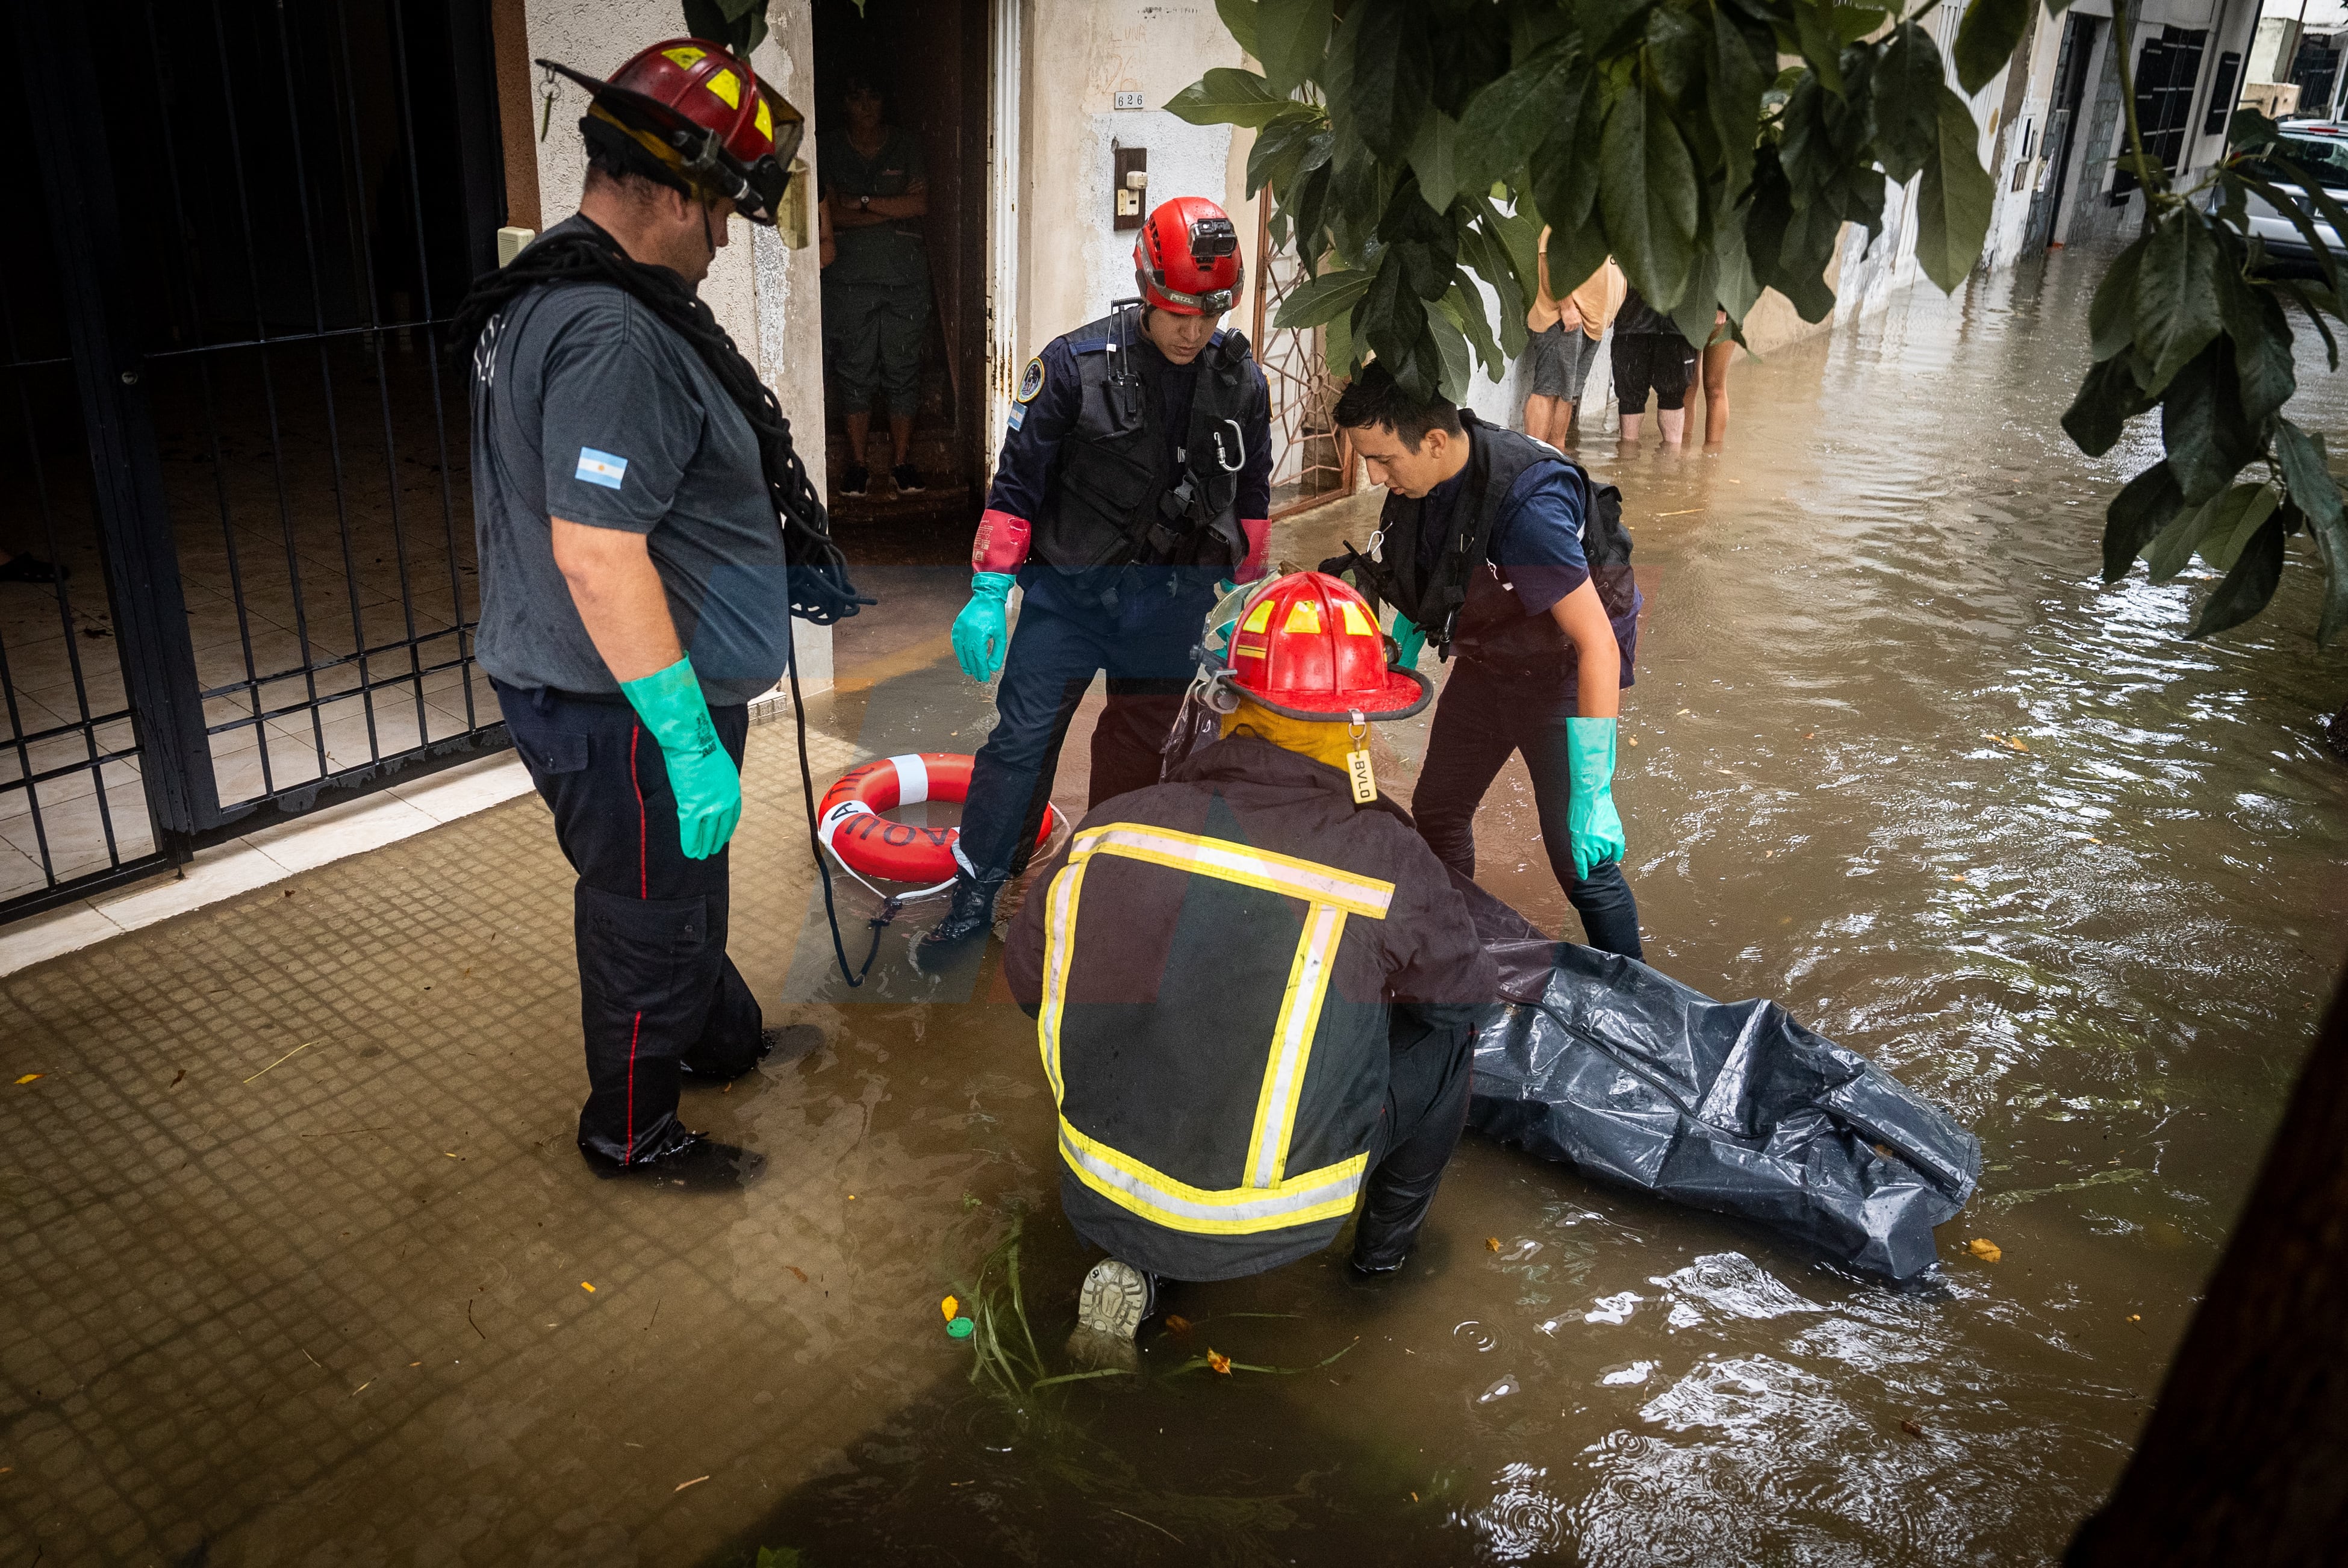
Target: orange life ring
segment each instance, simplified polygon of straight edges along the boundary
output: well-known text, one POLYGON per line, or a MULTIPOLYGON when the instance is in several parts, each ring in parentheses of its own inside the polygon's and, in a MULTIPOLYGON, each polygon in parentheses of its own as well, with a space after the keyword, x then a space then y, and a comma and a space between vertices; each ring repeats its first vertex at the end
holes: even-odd
MULTIPOLYGON (((892 882, 942 884, 957 873, 953 850, 960 828, 927 828, 889 820, 880 814, 894 808, 931 800, 959 803, 967 798, 973 758, 964 754, 922 753, 891 757, 867 763, 840 777, 826 792, 818 813, 819 840, 854 872, 892 882)), ((1035 845, 1040 849, 1054 831, 1057 813, 1047 804, 1035 845)))

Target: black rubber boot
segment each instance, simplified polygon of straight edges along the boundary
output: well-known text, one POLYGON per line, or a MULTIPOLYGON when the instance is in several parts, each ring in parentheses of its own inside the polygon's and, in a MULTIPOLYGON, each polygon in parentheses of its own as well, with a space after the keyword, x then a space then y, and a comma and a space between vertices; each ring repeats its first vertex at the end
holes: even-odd
POLYGON ((635 1161, 624 1165, 583 1148, 581 1154, 591 1170, 600 1178, 633 1180, 662 1187, 705 1191, 735 1191, 749 1186, 765 1171, 765 1156, 688 1132, 654 1158, 635 1161))
POLYGON ((948 913, 922 938, 921 948, 932 954, 986 935, 992 929, 994 903, 1004 883, 1003 880, 983 881, 966 874, 957 875, 948 913))

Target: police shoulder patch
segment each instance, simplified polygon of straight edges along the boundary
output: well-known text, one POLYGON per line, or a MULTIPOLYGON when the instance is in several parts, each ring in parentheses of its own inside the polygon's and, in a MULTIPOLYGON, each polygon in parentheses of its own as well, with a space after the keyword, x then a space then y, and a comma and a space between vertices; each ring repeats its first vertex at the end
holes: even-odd
POLYGON ((1023 376, 1016 396, 1016 401, 1022 405, 1031 403, 1041 392, 1045 380, 1045 368, 1039 356, 1031 359, 1023 376))

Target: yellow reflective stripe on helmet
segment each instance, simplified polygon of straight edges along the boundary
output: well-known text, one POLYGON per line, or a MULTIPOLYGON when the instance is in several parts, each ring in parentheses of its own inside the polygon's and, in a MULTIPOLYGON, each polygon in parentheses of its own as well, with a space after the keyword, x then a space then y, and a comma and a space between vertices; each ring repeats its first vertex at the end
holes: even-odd
POLYGON ((1243 1171, 1245 1186, 1262 1189, 1273 1187, 1282 1181, 1312 1044, 1326 994, 1331 963, 1344 927, 1345 912, 1331 904, 1316 903, 1308 913, 1305 932, 1295 954, 1266 1067, 1243 1171))
POLYGON ((683 68, 688 68, 706 57, 706 51, 686 45, 661 51, 663 56, 683 68))
POLYGON ((1258 850, 1227 841, 1132 824, 1113 824, 1079 834, 1070 850, 1071 865, 1097 853, 1109 853, 1238 882, 1314 903, 1331 903, 1348 913, 1384 919, 1392 904, 1395 884, 1312 861, 1258 850))
POLYGON ((740 105, 741 84, 739 79, 733 72, 722 69, 712 74, 703 84, 705 88, 732 108, 738 108, 740 105))
POLYGON ((1367 1163, 1367 1152, 1281 1182, 1273 1189, 1244 1188, 1222 1191, 1196 1188, 1159 1172, 1080 1132, 1063 1118, 1060 1124, 1060 1147, 1066 1164, 1085 1185, 1135 1214, 1172 1229, 1197 1234, 1247 1234, 1344 1218, 1352 1211, 1367 1163))

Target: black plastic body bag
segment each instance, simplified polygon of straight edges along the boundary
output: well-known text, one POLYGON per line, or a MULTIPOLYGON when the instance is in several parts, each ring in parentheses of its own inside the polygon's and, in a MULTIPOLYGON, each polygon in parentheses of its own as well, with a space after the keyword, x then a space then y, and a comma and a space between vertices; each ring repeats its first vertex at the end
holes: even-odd
POLYGON ((1866 1059, 1812 1032, 1771 1001, 1716 1002, 1636 961, 1545 937, 1499 900, 1454 876, 1499 970, 1505 1006, 1478 1036, 1468 1128, 1488 1139, 1672 1201, 1756 1221, 1858 1270, 1905 1281, 1927 1270, 1937 1257, 1933 1228, 1955 1216, 1972 1196, 1982 1168, 1974 1135, 1866 1059))

